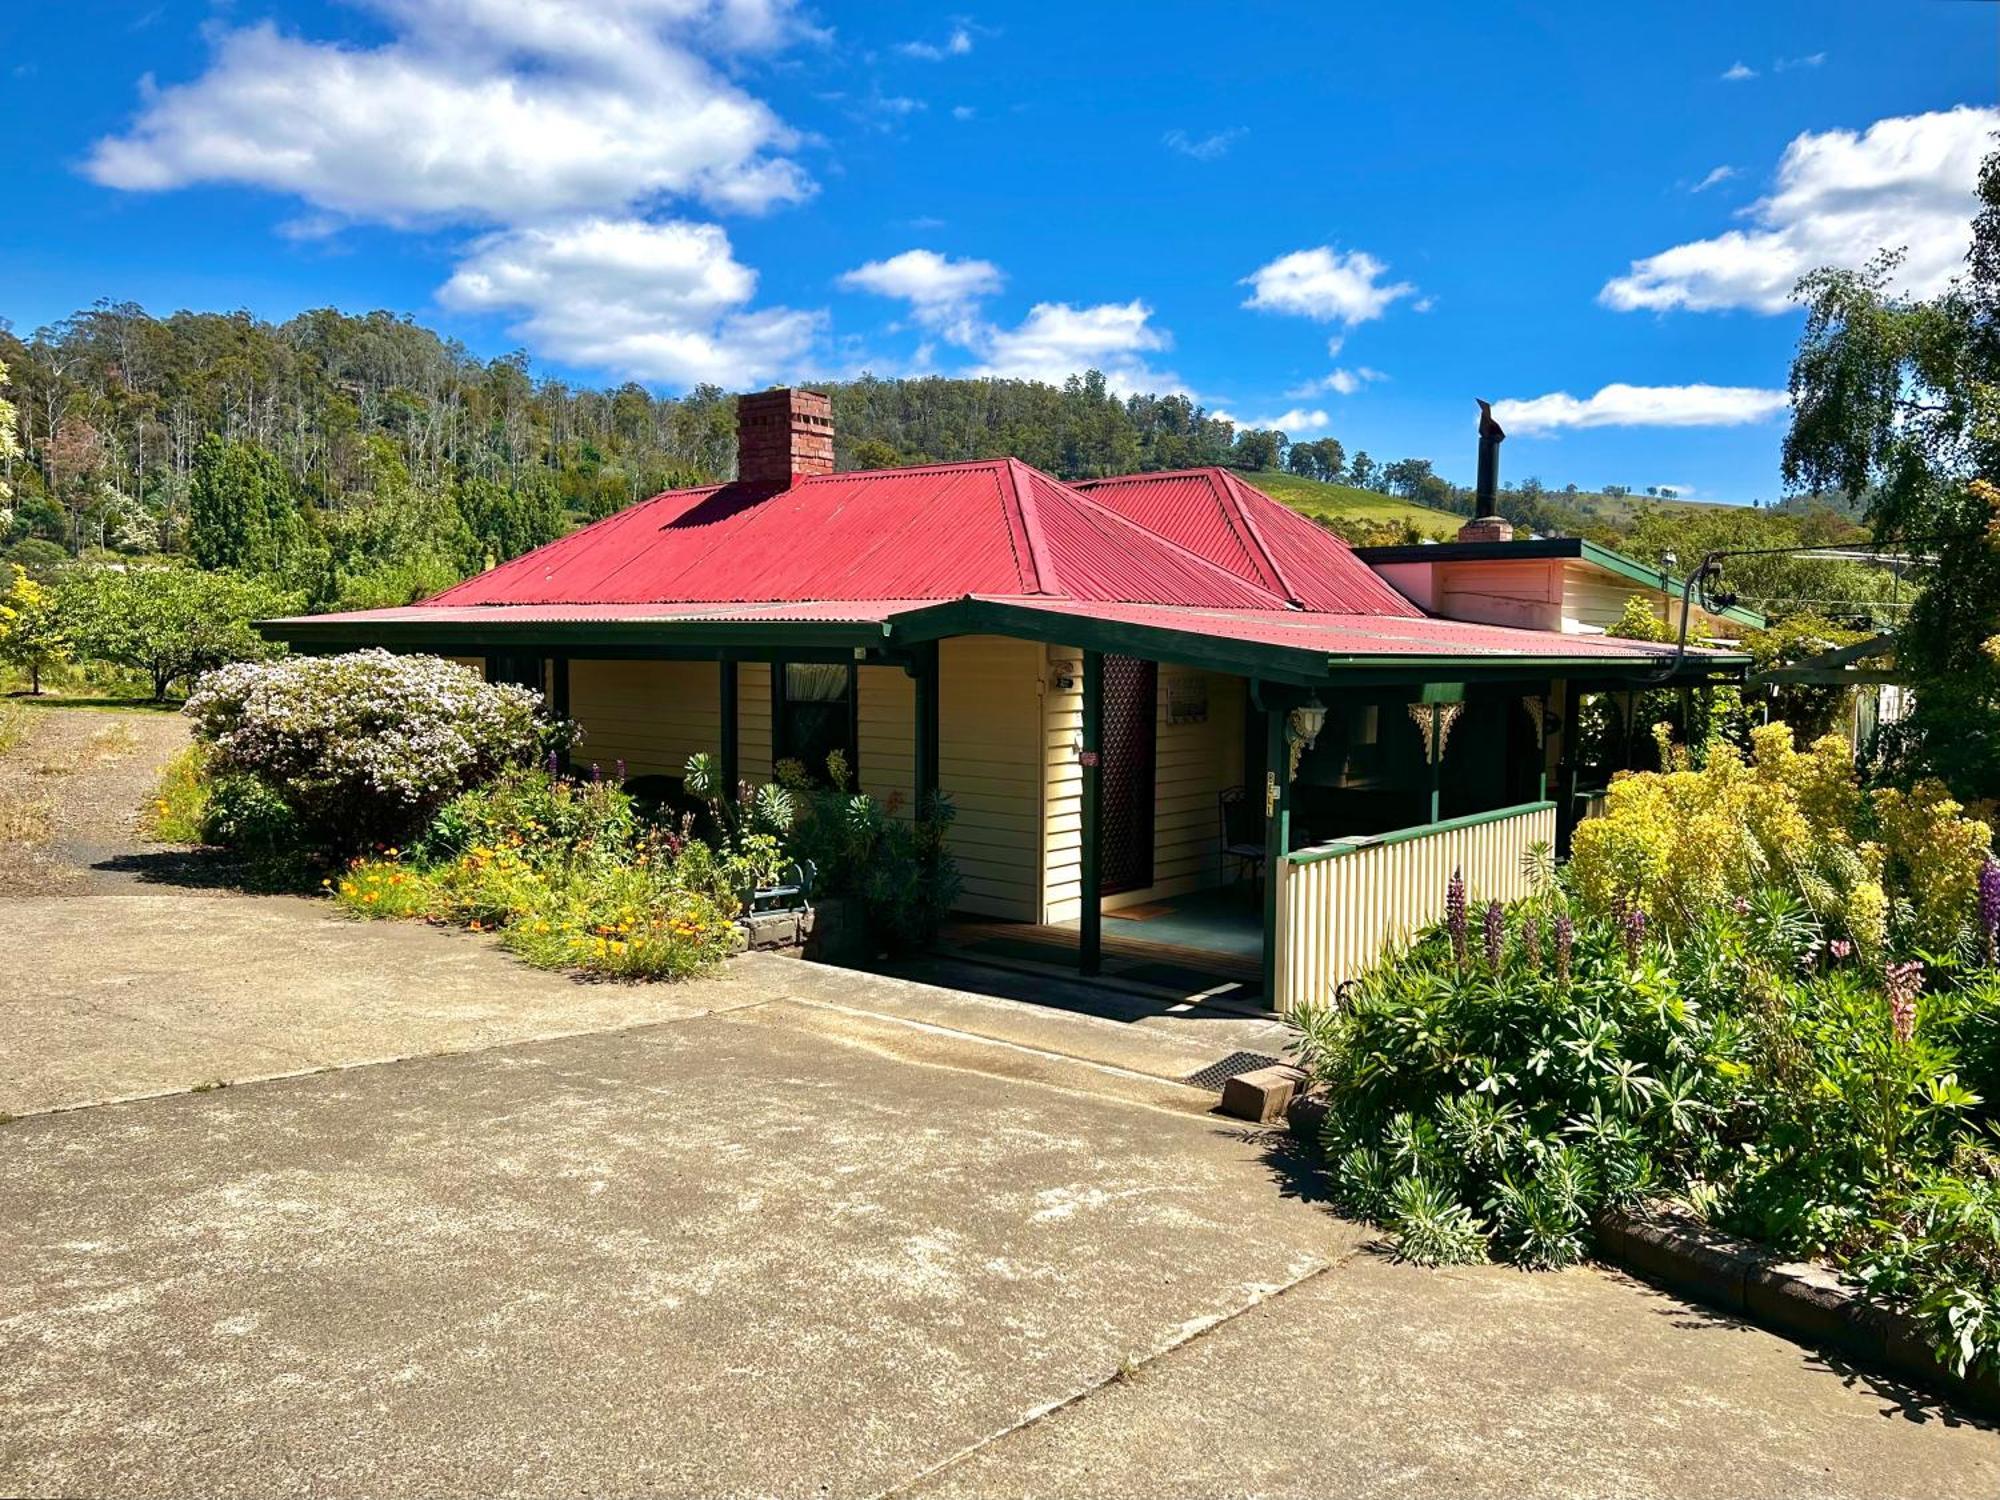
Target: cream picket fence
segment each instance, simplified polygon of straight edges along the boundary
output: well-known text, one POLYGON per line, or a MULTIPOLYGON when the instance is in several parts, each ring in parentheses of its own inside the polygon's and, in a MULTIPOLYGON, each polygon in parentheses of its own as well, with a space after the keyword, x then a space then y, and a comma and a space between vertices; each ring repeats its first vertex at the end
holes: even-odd
POLYGON ((1450 820, 1367 839, 1346 840, 1293 852, 1280 862, 1277 1007, 1286 1011, 1309 1001, 1330 1000, 1337 985, 1360 974, 1390 946, 1443 916, 1449 879, 1455 870, 1463 873, 1473 903, 1517 899, 1530 891, 1524 858, 1537 843, 1552 846, 1556 835, 1555 803, 1539 802, 1450 820))

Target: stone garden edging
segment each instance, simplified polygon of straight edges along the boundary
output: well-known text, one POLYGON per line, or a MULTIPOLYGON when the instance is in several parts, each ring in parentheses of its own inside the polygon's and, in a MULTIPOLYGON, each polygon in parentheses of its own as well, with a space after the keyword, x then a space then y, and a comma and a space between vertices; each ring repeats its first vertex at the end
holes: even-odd
MULTIPOLYGON (((1670 1214, 1614 1209, 1600 1213, 1594 1224, 1600 1260, 1724 1314, 1743 1319, 1798 1342, 1827 1349, 1990 1417, 2000 1417, 2000 1378, 1990 1375, 1959 1377, 1934 1356, 1931 1338, 1911 1315, 1873 1303, 1829 1266, 1795 1260, 1670 1214)), ((1324 1100, 1304 1096, 1292 1102, 1286 1118, 1291 1131, 1315 1143, 1326 1112, 1324 1100)))

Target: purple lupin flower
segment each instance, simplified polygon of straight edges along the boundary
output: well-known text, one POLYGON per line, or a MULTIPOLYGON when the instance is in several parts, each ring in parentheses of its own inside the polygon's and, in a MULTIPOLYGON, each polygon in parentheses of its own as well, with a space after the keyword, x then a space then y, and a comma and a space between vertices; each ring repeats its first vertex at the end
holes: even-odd
POLYGON ((1989 966, 2000 962, 2000 865, 1990 857, 1983 862, 1978 881, 1978 921, 1986 959, 1989 966))
POLYGON ((1532 913, 1524 923, 1521 936, 1524 955, 1529 969, 1538 973, 1542 966, 1542 919, 1540 913, 1532 913))
POLYGON ((552 749, 546 755, 546 772, 552 779, 558 776, 560 768, 560 758, 558 752, 552 749))
POLYGON ((1573 919, 1566 913, 1561 913, 1555 919, 1554 932, 1556 976, 1559 983, 1566 984, 1570 978, 1571 961, 1575 932, 1573 919))
POLYGON ((1487 905, 1483 917, 1483 936, 1485 960, 1489 971, 1497 974, 1500 970, 1504 951, 1504 909, 1501 902, 1494 900, 1487 905))
POLYGON ((1854 945, 1851 940, 1840 938, 1831 941, 1828 946, 1828 952, 1833 959, 1843 961, 1853 955, 1854 945))
POLYGON ((622 784, 627 778, 627 764, 623 757, 616 759, 615 765, 617 781, 622 784))
POLYGON ((1910 960, 1902 963, 1888 965, 1884 971, 1884 982, 1889 1004, 1893 1035, 1899 1043, 1907 1043, 1913 1039, 1916 1014, 1916 999, 1923 986, 1924 966, 1920 960, 1910 960))
POLYGON ((598 762, 593 761, 591 765, 591 782, 594 784, 601 782, 602 778, 601 768, 598 762))
POLYGON ((1634 903, 1624 910, 1620 918, 1620 926, 1628 961, 1635 964, 1640 956, 1646 932, 1647 920, 1643 908, 1634 903))
POLYGON ((1446 897, 1446 920, 1457 962, 1461 967, 1465 964, 1467 955, 1467 892, 1462 870, 1455 869, 1448 883, 1446 897))

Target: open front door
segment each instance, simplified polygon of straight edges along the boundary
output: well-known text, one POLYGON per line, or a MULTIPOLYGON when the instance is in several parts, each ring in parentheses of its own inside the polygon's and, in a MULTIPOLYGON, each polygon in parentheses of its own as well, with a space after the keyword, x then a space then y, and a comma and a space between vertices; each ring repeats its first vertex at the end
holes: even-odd
POLYGON ((1157 662, 1107 654, 1103 661, 1101 890, 1104 895, 1143 889, 1153 884, 1156 730, 1158 678, 1157 662))

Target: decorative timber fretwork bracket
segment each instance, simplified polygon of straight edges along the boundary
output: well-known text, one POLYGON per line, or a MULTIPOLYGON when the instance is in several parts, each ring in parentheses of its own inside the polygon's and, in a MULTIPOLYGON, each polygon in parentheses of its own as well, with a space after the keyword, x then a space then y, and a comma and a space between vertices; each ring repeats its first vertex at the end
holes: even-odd
POLYGON ((1409 715, 1423 737, 1426 763, 1434 766, 1440 763, 1446 751, 1451 731, 1463 711, 1463 702, 1435 703, 1418 702, 1408 705, 1409 715))

